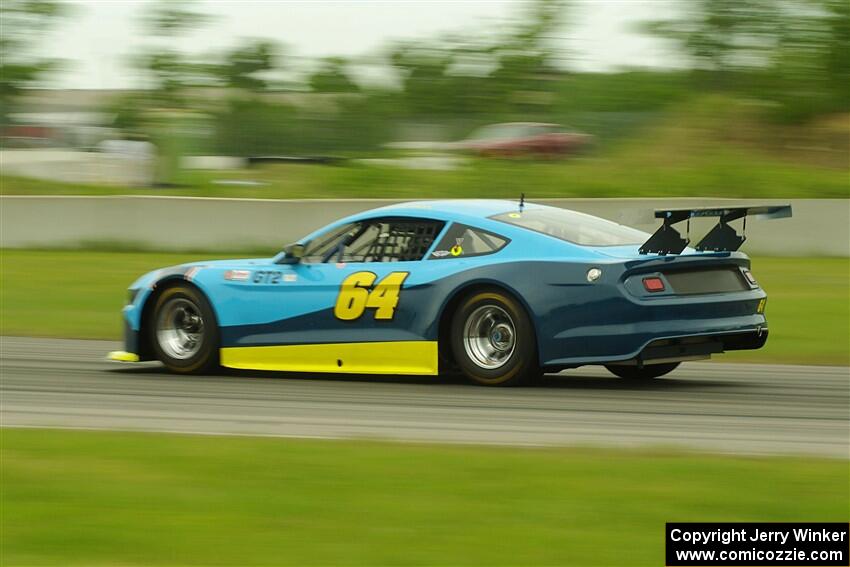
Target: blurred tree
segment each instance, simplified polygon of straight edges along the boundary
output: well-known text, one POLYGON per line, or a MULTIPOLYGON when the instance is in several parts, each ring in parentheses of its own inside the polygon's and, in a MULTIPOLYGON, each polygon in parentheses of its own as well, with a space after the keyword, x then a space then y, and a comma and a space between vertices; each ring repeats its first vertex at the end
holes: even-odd
POLYGON ((491 77, 499 98, 508 103, 510 112, 519 115, 535 114, 547 116, 551 114, 555 98, 556 82, 565 74, 566 52, 560 36, 564 31, 570 6, 566 0, 538 0, 527 5, 526 12, 514 26, 508 28, 502 39, 492 49, 497 61, 497 66, 491 77))
POLYGON ((253 97, 232 97, 227 103, 215 116, 215 122, 217 146, 216 150, 226 155, 244 156, 259 155, 271 155, 286 151, 296 130, 295 124, 296 112, 294 108, 283 104, 272 104, 253 97))
POLYGON ((850 110, 850 3, 846 0, 824 0, 823 5, 826 12, 826 23, 829 35, 825 57, 828 76, 833 89, 834 102, 840 110, 850 110))
POLYGON ((501 39, 493 46, 493 50, 505 67, 509 67, 531 79, 538 77, 541 73, 546 74, 564 67, 566 56, 563 45, 558 41, 566 23, 569 5, 565 0, 538 0, 527 5, 527 11, 513 27, 509 27, 501 39))
POLYGON ((59 60, 38 56, 36 48, 41 37, 51 26, 68 13, 68 6, 62 2, 43 0, 3 0, 0 4, 0 124, 6 124, 16 98, 21 90, 34 85, 46 74, 58 68, 59 60))
POLYGON ((278 67, 279 51, 279 46, 270 40, 250 40, 244 45, 236 48, 225 54, 223 64, 213 64, 211 70, 223 83, 225 87, 257 92, 266 90, 268 83, 263 74, 278 67))
POLYGON ((767 51, 772 48, 777 33, 775 3, 771 0, 685 0, 675 4, 680 11, 679 16, 666 20, 652 21, 643 26, 644 30, 659 37, 671 40, 678 45, 680 52, 690 59, 690 63, 697 73, 708 75, 712 85, 722 88, 732 86, 731 77, 732 72, 742 67, 754 68, 765 63, 767 51))
POLYGON ((145 46, 131 60, 141 79, 141 89, 113 101, 109 109, 116 115, 115 125, 121 128, 126 135, 139 136, 152 141, 157 149, 157 164, 156 183, 171 184, 178 180, 181 157, 190 141, 192 125, 196 118, 191 115, 200 109, 199 100, 188 95, 192 87, 211 84, 212 69, 209 63, 197 63, 174 47, 175 40, 198 29, 210 20, 208 16, 196 10, 194 0, 180 2, 157 0, 148 5, 141 18, 146 37, 145 46))
POLYGON ((156 0, 142 16, 143 26, 148 35, 148 45, 134 59, 135 67, 141 71, 150 103, 165 108, 178 108, 184 105, 183 95, 186 88, 207 82, 210 72, 209 65, 193 62, 173 47, 174 40, 186 33, 195 30, 209 21, 209 17, 193 9, 194 2, 173 2, 169 0, 156 0))
POLYGON ((348 62, 344 57, 327 57, 322 59, 318 70, 309 77, 308 81, 309 87, 313 92, 336 93, 348 93, 359 92, 360 88, 350 77, 347 70, 348 62))
POLYGON ((672 40, 690 60, 693 69, 700 82, 725 90, 732 90, 774 102, 777 106, 777 114, 784 119, 799 121, 819 113, 850 108, 850 2, 845 0, 688 0, 676 4, 682 10, 677 18, 649 23, 642 29, 657 36, 672 40))
POLYGON ((783 4, 785 15, 782 22, 779 43, 770 72, 773 79, 772 99, 781 104, 780 116, 791 121, 798 121, 823 112, 850 110, 850 3, 845 0, 810 0, 806 2, 787 2, 783 4))
POLYGON ((227 101, 223 106, 211 110, 214 118, 215 149, 230 155, 247 156, 280 152, 284 144, 294 132, 295 109, 287 104, 267 102, 260 94, 269 88, 267 74, 279 67, 281 47, 274 42, 267 40, 249 40, 222 55, 223 62, 210 64, 211 72, 220 85, 230 90, 227 101))
POLYGON ((564 29, 569 3, 565 0, 537 0, 526 5, 525 12, 493 37, 471 33, 460 36, 445 36, 438 41, 426 43, 397 43, 390 50, 388 60, 399 73, 408 110, 412 115, 465 116, 470 114, 507 115, 550 114, 556 89, 553 81, 563 76, 564 46, 559 35, 564 29))
POLYGON ((179 37, 183 33, 196 29, 210 20, 208 16, 194 9, 195 0, 184 0, 178 3, 171 0, 154 0, 142 17, 142 22, 149 35, 167 38, 179 37))
POLYGON ((455 101, 457 94, 448 88, 447 72, 452 60, 452 55, 448 50, 414 43, 398 43, 391 48, 389 58, 391 64, 399 73, 407 111, 413 115, 437 115, 451 112, 456 106, 455 101))

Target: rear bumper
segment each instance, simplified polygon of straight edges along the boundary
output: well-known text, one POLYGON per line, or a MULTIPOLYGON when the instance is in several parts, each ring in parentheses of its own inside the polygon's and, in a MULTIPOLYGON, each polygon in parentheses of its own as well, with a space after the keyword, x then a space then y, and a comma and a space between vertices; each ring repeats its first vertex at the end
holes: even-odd
POLYGON ((635 358, 616 363, 620 364, 641 366, 645 364, 655 364, 708 358, 712 355, 732 350, 744 350, 761 348, 766 342, 768 335, 767 327, 752 331, 683 337, 672 339, 660 339, 650 342, 635 358))
POLYGON ((767 296, 761 289, 743 292, 696 297, 637 300, 624 296, 556 311, 544 323, 549 332, 538 331, 541 365, 548 367, 566 367, 586 364, 637 363, 641 361, 680 360, 711 355, 730 350, 759 349, 766 343, 768 326, 763 310, 763 299, 767 296))
MULTIPOLYGON (((565 367, 589 364, 648 364, 708 358, 712 355, 734 350, 748 350, 759 349, 767 342, 768 330, 766 323, 749 328, 731 331, 711 332, 699 332, 652 338, 641 343, 639 347, 628 351, 613 352, 597 356, 587 356, 565 357, 547 360, 540 363, 545 367, 565 367)), ((615 345, 618 341, 614 338, 611 342, 615 345)))

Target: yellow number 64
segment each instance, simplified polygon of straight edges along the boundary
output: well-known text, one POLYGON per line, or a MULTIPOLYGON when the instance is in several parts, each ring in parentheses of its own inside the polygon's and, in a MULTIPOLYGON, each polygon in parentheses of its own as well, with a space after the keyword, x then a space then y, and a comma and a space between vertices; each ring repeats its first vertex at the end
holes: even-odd
POLYGON ((402 284, 409 274, 408 272, 392 272, 385 277, 372 288, 377 276, 371 272, 365 271, 353 273, 343 280, 334 310, 335 317, 341 320, 354 320, 362 316, 366 308, 375 308, 375 320, 392 320, 399 299, 399 295, 402 284))

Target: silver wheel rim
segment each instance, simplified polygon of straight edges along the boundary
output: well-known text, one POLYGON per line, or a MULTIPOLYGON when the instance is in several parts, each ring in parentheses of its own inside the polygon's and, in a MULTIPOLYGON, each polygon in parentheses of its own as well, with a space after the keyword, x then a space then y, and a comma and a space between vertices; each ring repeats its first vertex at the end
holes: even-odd
POLYGON ((468 358, 481 368, 490 370, 499 368, 505 365, 513 353, 516 345, 516 332, 514 322, 506 311, 500 307, 493 305, 486 305, 477 308, 469 315, 464 326, 464 346, 468 358))
POLYGON ((189 359, 198 353, 202 345, 204 333, 204 323, 198 306, 190 300, 185 298, 173 298, 166 303, 159 312, 157 319, 156 335, 158 343, 163 352, 172 358, 180 360, 189 359))

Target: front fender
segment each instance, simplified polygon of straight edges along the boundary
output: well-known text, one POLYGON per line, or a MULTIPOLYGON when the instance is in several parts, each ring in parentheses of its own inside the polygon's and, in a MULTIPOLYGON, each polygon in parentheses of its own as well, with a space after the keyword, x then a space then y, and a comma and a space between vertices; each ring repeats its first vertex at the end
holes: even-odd
POLYGON ((209 276, 212 269, 194 265, 182 265, 149 272, 138 279, 131 285, 130 290, 133 295, 132 301, 125 306, 123 310, 125 320, 130 329, 137 332, 141 331, 144 318, 151 306, 149 302, 152 297, 165 286, 175 282, 186 282, 199 289, 209 301, 214 313, 218 317, 215 305, 211 295, 211 285, 212 281, 209 276))

